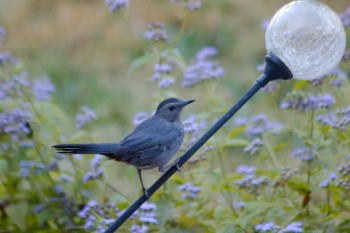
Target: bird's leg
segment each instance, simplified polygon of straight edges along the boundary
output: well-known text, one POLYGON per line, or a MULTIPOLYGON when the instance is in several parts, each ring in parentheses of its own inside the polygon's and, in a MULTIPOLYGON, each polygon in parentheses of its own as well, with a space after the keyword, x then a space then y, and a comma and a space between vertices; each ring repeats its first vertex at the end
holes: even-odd
POLYGON ((141 183, 143 193, 147 198, 148 199, 149 199, 149 195, 148 195, 147 191, 144 186, 143 183, 141 172, 141 169, 137 169, 138 173, 141 183))
POLYGON ((165 167, 161 167, 159 168, 159 172, 162 172, 163 173, 170 169, 171 167, 175 165, 177 170, 180 172, 181 172, 181 168, 179 167, 178 163, 180 159, 180 157, 177 158, 169 165, 165 167))

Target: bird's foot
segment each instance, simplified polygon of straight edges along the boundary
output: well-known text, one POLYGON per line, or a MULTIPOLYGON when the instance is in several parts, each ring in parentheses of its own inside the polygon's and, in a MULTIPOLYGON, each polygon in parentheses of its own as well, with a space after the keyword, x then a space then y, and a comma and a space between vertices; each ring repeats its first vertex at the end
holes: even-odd
POLYGON ((169 165, 168 166, 159 168, 159 172, 166 173, 164 172, 168 171, 171 167, 176 166, 177 171, 181 172, 181 168, 178 163, 180 159, 180 157, 176 159, 169 165))
POLYGON ((146 189, 143 187, 142 190, 144 195, 145 195, 147 199, 147 201, 150 197, 146 189))

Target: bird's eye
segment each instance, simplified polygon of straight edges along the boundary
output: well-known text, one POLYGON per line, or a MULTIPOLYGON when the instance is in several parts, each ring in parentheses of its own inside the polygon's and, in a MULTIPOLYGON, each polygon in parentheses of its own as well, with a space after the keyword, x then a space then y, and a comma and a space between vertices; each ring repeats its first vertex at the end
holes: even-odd
POLYGON ((175 108, 175 106, 169 106, 168 110, 169 109, 171 111, 173 111, 175 108))

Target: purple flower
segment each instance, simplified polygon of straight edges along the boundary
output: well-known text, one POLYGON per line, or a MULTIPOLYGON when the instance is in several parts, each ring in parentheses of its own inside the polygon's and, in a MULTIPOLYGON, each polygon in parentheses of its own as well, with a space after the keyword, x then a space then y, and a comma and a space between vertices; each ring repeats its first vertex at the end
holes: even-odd
POLYGON ((26 137, 31 131, 30 125, 29 125, 28 121, 32 119, 33 117, 32 113, 25 107, 19 108, 21 107, 16 107, 18 108, 10 109, 6 109, 2 112, 0 114, 0 135, 9 135, 12 141, 16 142, 20 139, 26 137))
POLYGON ((145 212, 140 214, 142 215, 139 218, 140 222, 142 222, 148 224, 158 224, 158 220, 155 212, 145 212))
POLYGON ((257 177, 255 173, 255 167, 251 167, 244 165, 240 165, 242 166, 237 167, 236 171, 240 174, 245 174, 245 175, 242 179, 238 180, 235 181, 235 183, 239 189, 245 189, 250 193, 254 194, 258 194, 259 192, 259 187, 268 183, 267 179, 263 177, 257 177))
POLYGON ((348 51, 347 49, 344 53, 343 58, 342 56, 342 61, 348 61, 350 58, 350 48, 348 51))
POLYGON ((275 91, 278 87, 279 86, 275 83, 277 82, 270 82, 265 86, 264 86, 262 90, 267 93, 271 93, 275 91))
POLYGON ((291 156, 295 158, 298 158, 305 162, 309 162, 310 161, 314 158, 314 154, 313 153, 309 148, 305 147, 297 149, 293 151, 292 150, 291 156))
POLYGON ((49 77, 44 77, 39 79, 38 79, 33 82, 32 92, 38 101, 44 101, 49 99, 52 92, 53 93, 55 91, 55 87, 48 78, 49 77))
POLYGON ((103 160, 103 156, 98 154, 96 154, 92 159, 90 164, 90 168, 93 170, 98 169, 100 165, 102 160, 103 160))
POLYGON ((169 63, 163 63, 161 64, 156 64, 154 67, 154 71, 160 73, 166 73, 164 74, 170 73, 173 69, 173 65, 169 63))
POLYGON ((204 47, 196 54, 195 58, 191 60, 190 64, 185 70, 183 79, 182 84, 183 87, 187 87, 192 86, 205 80, 221 78, 224 74, 224 69, 219 65, 217 61, 212 60, 212 57, 217 54, 217 50, 212 47, 204 47))
POLYGON ((178 188, 178 189, 183 192, 182 197, 182 198, 187 199, 193 199, 197 198, 199 193, 202 189, 203 188, 193 186, 193 184, 191 183, 187 183, 183 185, 180 185, 178 188))
POLYGON ((175 78, 169 77, 168 78, 164 78, 158 83, 158 87, 165 89, 171 88, 170 87, 171 85, 175 83, 176 83, 176 82, 175 78))
POLYGON ((337 186, 345 188, 345 190, 350 190, 350 178, 349 180, 350 172, 350 162, 346 163, 344 163, 340 164, 340 165, 337 169, 338 173, 340 174, 340 178, 338 180, 336 184, 337 186))
POLYGON ((324 115, 320 115, 316 117, 316 120, 326 125, 329 125, 334 128, 344 130, 346 126, 350 124, 350 106, 347 107, 342 109, 338 109, 334 111, 328 113, 324 115))
POLYGON ((345 10, 347 11, 338 14, 345 28, 350 27, 350 6, 345 10))
POLYGON ((331 94, 327 94, 318 96, 314 95, 307 95, 303 93, 299 92, 295 92, 288 95, 285 100, 282 101, 280 105, 281 109, 295 109, 299 111, 303 111, 308 112, 312 110, 316 110, 319 108, 328 108, 332 107, 335 103, 335 99, 334 98, 331 94))
POLYGON ((130 232, 133 233, 146 233, 148 231, 149 227, 145 225, 141 225, 141 226, 133 224, 131 228, 130 227, 130 232))
POLYGON ((84 225, 84 230, 88 231, 94 229, 94 225, 96 220, 96 217, 93 215, 89 215, 84 225))
POLYGON ((72 182, 75 180, 70 176, 65 174, 61 174, 60 179, 62 182, 72 182))
POLYGON ((249 166, 245 165, 241 165, 236 168, 236 172, 239 174, 254 174, 256 170, 256 167, 249 166))
POLYGON ((114 13, 123 9, 127 7, 128 7, 129 3, 129 1, 127 0, 105 0, 105 3, 108 5, 110 12, 114 13))
POLYGON ((244 208, 246 205, 246 203, 242 201, 241 202, 235 203, 234 203, 233 207, 235 210, 239 210, 244 208))
POLYGON ((255 137, 259 137, 263 134, 270 131, 277 134, 282 127, 282 123, 278 122, 269 121, 267 116, 262 113, 257 115, 250 118, 249 121, 246 131, 247 136, 251 137, 251 138, 255 137))
POLYGON ((170 2, 174 3, 181 2, 182 6, 192 12, 193 11, 198 10, 201 6, 201 0, 170 0, 170 2))
POLYGON ((237 126, 242 126, 248 124, 248 120, 249 119, 245 118, 241 117, 243 118, 238 118, 234 119, 234 124, 237 126))
POLYGON ((148 202, 146 202, 140 206, 140 210, 145 211, 154 211, 158 208, 157 207, 154 203, 148 202))
POLYGON ((318 106, 321 108, 328 108, 332 107, 335 103, 334 97, 330 94, 324 94, 326 95, 320 96, 318 98, 318 106))
MULTIPOLYGON (((4 27, 0 26, 0 43, 3 41, 6 36, 6 31, 4 27)), ((0 46, 1 48, 1 43, 0 46)))
POLYGON ((10 52, 4 52, 0 53, 0 66, 3 65, 15 65, 19 63, 17 59, 16 58, 12 56, 10 52))
POLYGON ((103 173, 103 169, 99 167, 100 168, 95 169, 97 170, 90 171, 84 176, 83 181, 85 183, 91 180, 97 179, 97 178, 101 177, 103 173))
POLYGON ((45 205, 43 204, 39 204, 35 206, 33 212, 36 214, 42 211, 45 207, 45 205))
POLYGON ((273 233, 277 233, 277 232, 280 227, 276 225, 275 224, 274 222, 270 221, 271 222, 261 223, 255 226, 255 231, 259 233, 266 233, 270 232, 273 233))
POLYGON ((319 185, 319 188, 327 188, 329 186, 330 180, 328 179, 324 179, 326 180, 322 180, 319 185))
POLYGON ((302 233, 304 232, 303 227, 303 223, 299 221, 300 222, 293 222, 288 225, 280 231, 278 232, 281 233, 302 233))
POLYGON ((160 22, 151 22, 148 26, 148 27, 147 31, 143 35, 146 40, 155 41, 162 41, 164 42, 168 40, 168 36, 165 30, 165 26, 164 23, 160 22))
POLYGON ((249 145, 244 148, 244 152, 246 152, 252 155, 256 154, 262 147, 264 145, 264 141, 260 138, 255 138, 249 145))
POLYGON ((172 56, 178 53, 179 52, 175 49, 171 51, 163 51, 161 54, 160 59, 158 63, 154 65, 153 70, 154 72, 152 76, 152 81, 154 81, 158 82, 158 87, 165 89, 169 89, 172 84, 176 83, 176 79, 171 76, 171 74, 176 66, 178 66, 176 61, 175 60, 172 56))
POLYGON ((269 25, 270 21, 269 19, 264 19, 261 25, 262 30, 265 31, 266 31, 269 25))
POLYGON ((20 168, 21 168, 20 172, 22 177, 28 177, 30 176, 29 171, 29 169, 33 167, 36 164, 34 163, 36 162, 32 161, 21 160, 19 164, 20 168))
POLYGON ((76 127, 77 129, 81 129, 84 125, 92 121, 97 119, 97 116, 95 112, 89 108, 85 106, 81 107, 82 113, 77 114, 76 119, 76 127))
MULTIPOLYGON (((194 144, 200 135, 202 131, 206 128, 207 124, 208 123, 204 120, 199 120, 196 115, 192 114, 187 119, 183 120, 184 129, 185 133, 189 135, 188 140, 185 141, 182 145, 181 149, 184 150, 194 144)), ((207 149, 211 149, 209 148, 207 147, 207 149)))
POLYGON ((257 65, 256 69, 258 70, 256 71, 263 72, 264 72, 266 65, 265 61, 262 63, 257 65))

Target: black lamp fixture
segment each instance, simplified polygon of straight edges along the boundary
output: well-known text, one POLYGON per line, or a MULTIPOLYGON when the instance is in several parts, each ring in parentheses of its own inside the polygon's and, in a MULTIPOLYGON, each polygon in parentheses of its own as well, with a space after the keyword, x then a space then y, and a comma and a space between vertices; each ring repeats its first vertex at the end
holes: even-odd
MULTIPOLYGON (((333 69, 340 61, 345 50, 346 40, 345 30, 338 16, 327 6, 315 0, 296 0, 282 7, 274 16, 270 22, 265 35, 267 54, 265 58, 266 66, 263 74, 257 79, 255 84, 247 91, 245 95, 237 101, 194 145, 180 157, 177 166, 175 165, 166 172, 147 190, 148 196, 152 196, 177 170, 177 167, 180 167, 202 146, 255 94, 259 90, 271 81, 280 79, 287 80, 292 78, 304 80, 311 80, 322 76, 333 69)), ((148 198, 146 195, 141 195, 104 233, 111 233, 116 231, 148 198)))

